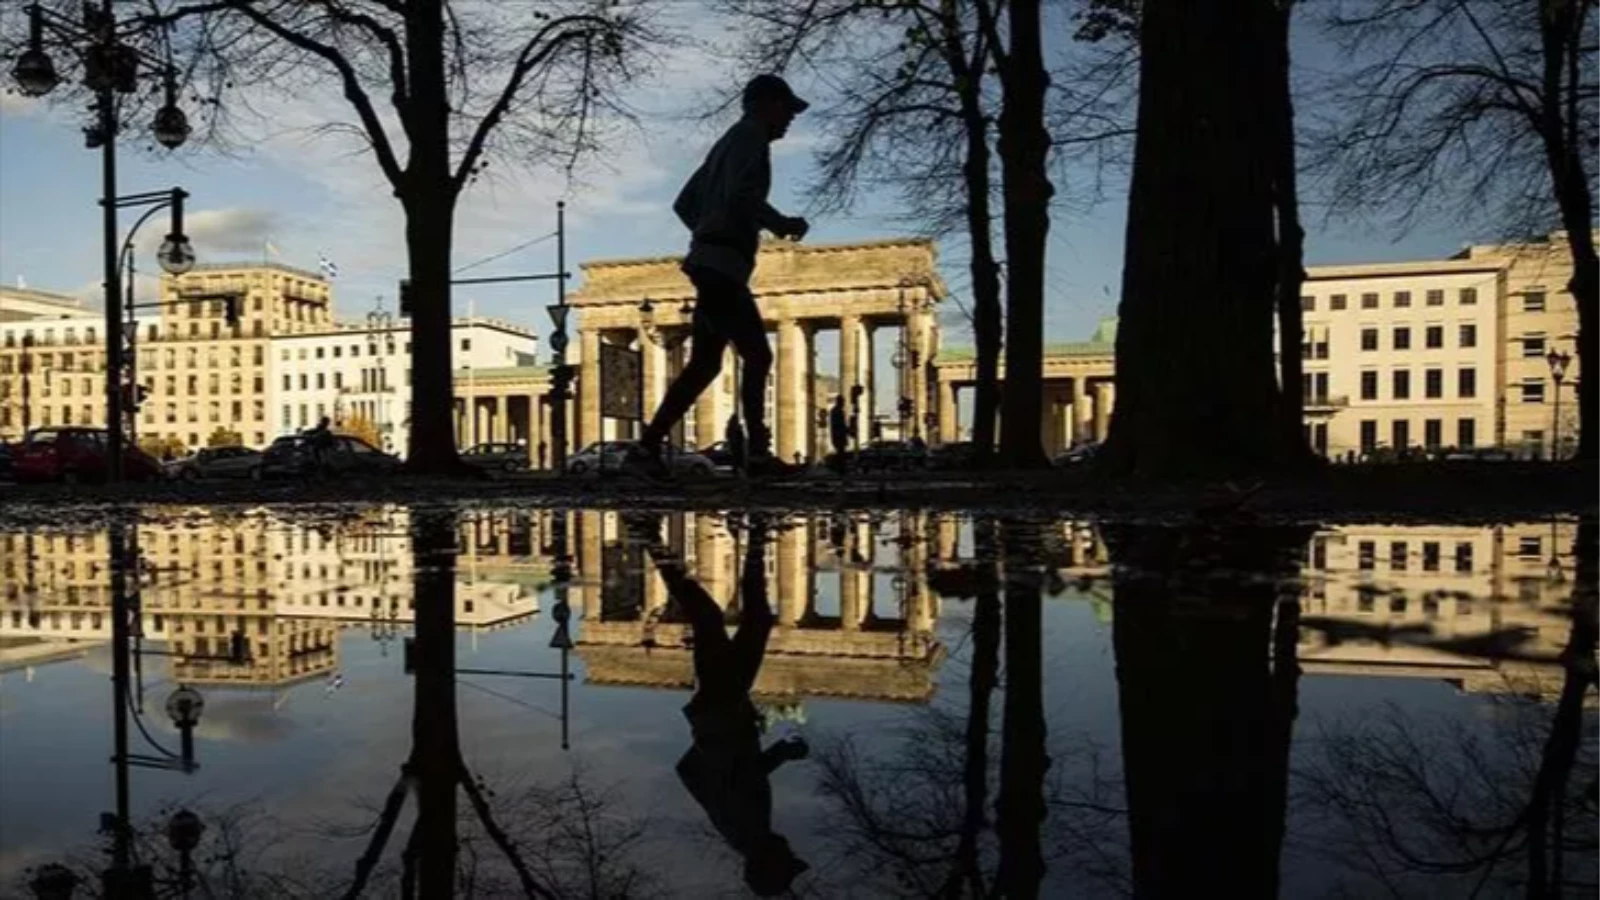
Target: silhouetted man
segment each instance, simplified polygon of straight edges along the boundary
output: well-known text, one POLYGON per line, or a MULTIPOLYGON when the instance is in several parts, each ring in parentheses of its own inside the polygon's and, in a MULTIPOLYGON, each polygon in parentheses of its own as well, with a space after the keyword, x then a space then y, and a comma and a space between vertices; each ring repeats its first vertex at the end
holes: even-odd
POLYGON ((657 517, 635 514, 628 519, 630 537, 645 544, 651 560, 665 582, 670 597, 692 626, 696 690, 683 712, 690 725, 694 743, 675 766, 680 779, 730 846, 745 859, 744 880, 751 890, 762 897, 780 895, 808 865, 794 855, 786 839, 772 831, 770 773, 787 761, 806 758, 808 747, 798 736, 761 748, 760 716, 750 696, 774 621, 765 585, 765 558, 770 526, 764 518, 752 515, 741 579, 740 622, 733 638, 728 637, 722 609, 686 571, 683 564, 661 540, 657 517))
POLYGON ((844 399, 841 395, 836 397, 832 406, 829 417, 831 443, 835 453, 835 465, 838 471, 843 472, 846 467, 846 453, 848 446, 850 431, 850 426, 846 413, 844 399))
POLYGON ((304 433, 312 454, 315 466, 320 472, 326 464, 327 456, 334 446, 335 441, 331 428, 331 420, 324 415, 315 427, 304 433))
POLYGON ((744 470, 751 475, 774 476, 793 474, 797 469, 772 455, 770 432, 765 421, 765 387, 773 360, 764 325, 748 283, 755 264, 761 229, 799 241, 810 229, 805 219, 779 214, 767 201, 771 180, 770 143, 783 137, 794 117, 809 107, 776 75, 758 75, 743 90, 743 116, 718 141, 684 187, 672 208, 693 235, 682 267, 696 289, 690 360, 668 390, 629 458, 632 470, 657 478, 667 477, 668 469, 660 451, 664 438, 720 372, 725 348, 731 343, 742 360, 741 397, 749 441, 744 470))
POLYGON ((730 415, 726 424, 724 437, 728 452, 733 462, 733 467, 741 471, 745 469, 747 447, 745 431, 737 415, 730 415))

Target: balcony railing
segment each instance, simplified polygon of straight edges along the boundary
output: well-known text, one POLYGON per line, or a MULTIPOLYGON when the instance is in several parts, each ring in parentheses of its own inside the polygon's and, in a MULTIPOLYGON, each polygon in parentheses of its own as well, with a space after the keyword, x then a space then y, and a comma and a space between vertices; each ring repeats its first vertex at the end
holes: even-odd
POLYGON ((1303 396, 1303 409, 1308 412, 1330 412, 1347 407, 1349 403, 1349 395, 1326 395, 1308 394, 1303 396))

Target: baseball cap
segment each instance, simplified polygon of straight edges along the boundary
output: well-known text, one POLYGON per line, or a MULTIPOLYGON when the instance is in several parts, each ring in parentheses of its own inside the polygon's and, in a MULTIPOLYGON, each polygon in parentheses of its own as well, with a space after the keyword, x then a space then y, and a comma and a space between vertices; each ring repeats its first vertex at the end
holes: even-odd
POLYGON ((785 103, 792 112, 799 113, 808 109, 810 104, 796 95, 784 79, 774 74, 762 74, 754 77, 746 85, 743 92, 743 104, 747 107, 758 99, 769 97, 775 98, 785 103))

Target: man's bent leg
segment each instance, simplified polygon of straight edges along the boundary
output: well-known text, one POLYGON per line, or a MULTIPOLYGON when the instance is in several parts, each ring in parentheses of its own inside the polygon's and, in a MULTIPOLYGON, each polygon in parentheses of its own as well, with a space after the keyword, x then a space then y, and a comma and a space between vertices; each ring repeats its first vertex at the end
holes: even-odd
POLYGON ((771 433, 765 421, 766 384, 773 364, 773 354, 768 342, 765 327, 754 299, 747 288, 729 304, 728 313, 721 324, 740 357, 742 367, 740 375, 741 404, 746 427, 748 456, 763 456, 771 453, 771 433))
POLYGON ((668 388, 656 412, 642 433, 640 443, 648 448, 658 447, 666 435, 687 413, 694 403, 720 372, 727 339, 716 319, 727 303, 714 295, 719 286, 695 275, 698 299, 694 312, 692 350, 684 369, 668 388))

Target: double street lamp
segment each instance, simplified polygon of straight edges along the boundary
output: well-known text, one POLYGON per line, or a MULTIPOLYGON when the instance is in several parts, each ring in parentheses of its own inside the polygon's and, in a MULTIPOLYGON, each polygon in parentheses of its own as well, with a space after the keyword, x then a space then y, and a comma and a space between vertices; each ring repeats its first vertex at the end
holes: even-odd
MULTIPOLYGON (((86 147, 102 151, 102 221, 106 332, 107 474, 110 481, 120 480, 122 469, 123 421, 123 392, 121 380, 124 350, 119 263, 117 249, 117 209, 135 203, 117 197, 115 145, 119 128, 118 95, 135 94, 141 75, 160 77, 165 99, 151 123, 155 141, 172 150, 187 142, 191 129, 186 116, 176 102, 178 72, 169 59, 156 59, 124 41, 147 26, 147 20, 139 17, 126 24, 116 21, 112 0, 99 0, 99 4, 85 3, 81 22, 54 12, 37 3, 28 6, 29 30, 27 47, 18 57, 11 74, 23 95, 40 98, 56 88, 61 80, 45 45, 47 35, 55 45, 72 53, 82 62, 85 86, 94 93, 94 122, 84 129, 86 147)), ((188 271, 195 259, 182 230, 181 211, 174 207, 173 227, 161 251, 162 266, 175 274, 188 271)))

